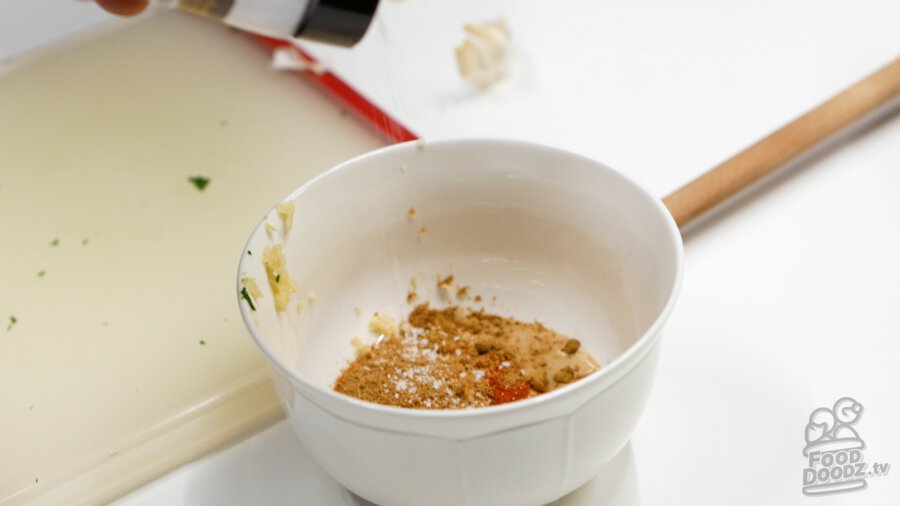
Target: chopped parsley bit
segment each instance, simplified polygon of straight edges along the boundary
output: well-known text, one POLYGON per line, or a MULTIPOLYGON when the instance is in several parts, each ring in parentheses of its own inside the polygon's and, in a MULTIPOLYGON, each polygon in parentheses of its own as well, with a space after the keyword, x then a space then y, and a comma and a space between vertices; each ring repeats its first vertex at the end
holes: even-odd
POLYGON ((56 238, 52 240, 50 244, 51 247, 55 247, 59 245, 60 242, 58 238, 56 238))
POLYGON ((207 345, 206 344, 206 341, 204 340, 199 340, 199 344, 203 346, 207 345))
POLYGON ((200 176, 194 176, 189 178, 189 181, 195 186, 198 191, 202 191, 206 188, 210 181, 210 179, 206 177, 200 176))
POLYGON ((276 274, 275 279, 276 283, 279 283, 280 281, 280 277, 281 277, 280 273, 278 274, 276 274))
POLYGON ((252 300, 246 288, 247 287, 242 287, 241 292, 241 297, 247 302, 249 306, 252 311, 256 311, 255 305, 254 305, 252 300))
POLYGON ((252 256, 252 252, 251 250, 247 250, 247 254, 252 256))
POLYGON ((85 237, 87 238, 82 239, 81 244, 83 245, 81 246, 86 246, 88 243, 89 242, 89 238, 85 237))
POLYGON ((45 276, 46 272, 45 270, 42 270, 37 273, 37 277, 41 278, 45 276))
POLYGON ((10 317, 9 315, 9 322, 10 322, 7 328, 7 331, 10 331, 12 328, 18 321, 16 317, 11 315, 10 317))

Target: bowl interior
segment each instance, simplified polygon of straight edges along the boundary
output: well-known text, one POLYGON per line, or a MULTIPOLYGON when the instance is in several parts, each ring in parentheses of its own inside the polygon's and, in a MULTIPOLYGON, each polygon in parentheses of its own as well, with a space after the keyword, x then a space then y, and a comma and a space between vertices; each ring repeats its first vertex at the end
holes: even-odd
POLYGON ((254 232, 240 263, 241 275, 254 278, 264 294, 253 313, 242 303, 246 321, 268 355, 299 378, 328 390, 355 352, 352 337, 369 338, 368 320, 375 311, 402 321, 415 304, 407 304, 407 293, 415 290, 420 301, 442 306, 436 279, 453 274, 457 286, 468 286, 470 298, 461 304, 528 321, 536 320, 583 343, 586 350, 605 365, 629 348, 653 324, 672 294, 677 275, 678 243, 672 237, 673 226, 659 203, 625 178, 597 162, 563 151, 525 143, 480 140, 398 145, 351 160, 304 185, 287 199, 295 204, 292 228, 285 233, 274 209, 254 232), (285 312, 276 315, 261 259, 264 246, 282 242, 290 273, 301 289, 285 312), (277 227, 267 234, 264 222, 277 227))

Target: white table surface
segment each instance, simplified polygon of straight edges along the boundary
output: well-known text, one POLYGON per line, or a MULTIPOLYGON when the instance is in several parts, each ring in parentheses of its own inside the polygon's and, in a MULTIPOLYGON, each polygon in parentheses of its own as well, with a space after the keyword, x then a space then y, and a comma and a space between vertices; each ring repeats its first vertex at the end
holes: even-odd
MULTIPOLYGON (((811 411, 847 395, 856 398, 866 409, 855 429, 866 443, 867 462, 900 463, 900 438, 896 430, 900 409, 896 386, 900 381, 900 323, 896 318, 900 305, 900 199, 900 116, 896 115, 819 158, 803 165, 686 236, 687 269, 681 297, 664 335, 660 368, 648 406, 627 453, 585 490, 562 504, 609 505, 727 504, 894 505, 900 503, 900 479, 895 472, 871 479, 864 491, 826 497, 807 497, 801 494, 805 427, 811 411)), ((312 464, 284 422, 238 445, 187 466, 117 502, 118 506, 161 504, 274 504, 359 504, 312 464)))
MULTIPOLYGON (((900 117, 895 115, 800 166, 686 235, 687 270, 679 303, 666 331, 661 363, 652 397, 627 451, 585 489, 565 501, 569 504, 749 504, 884 505, 900 503, 899 471, 869 479, 867 490, 813 499, 801 494, 805 427, 811 410, 851 395, 866 408, 856 428, 866 445, 867 462, 900 464, 900 438, 896 430, 900 407, 896 387, 900 382, 900 323, 897 319, 900 300, 900 117)), ((349 504, 360 503, 322 473, 309 459, 283 422, 234 446, 181 468, 118 501, 119 506, 151 504, 349 504)), ((35 13, 31 30, 8 31, 9 16, 0 16, 3 58, 42 43, 35 13)), ((721 158, 740 146, 718 143, 706 150, 702 138, 683 162, 721 158)), ((742 84, 775 94, 770 74, 742 75, 742 84)), ((687 115, 674 124, 697 131, 710 117, 687 115)), ((740 134, 760 134, 774 126, 751 114, 752 124, 740 134)), ((867 25, 853 22, 839 37, 867 37, 867 25)), ((84 14, 72 26, 97 23, 97 14, 84 14)), ((791 68, 790 57, 775 62, 778 69, 791 68)), ((19 13, 35 3, 14 0, 19 13)), ((857 11, 848 11, 847 19, 863 19, 857 11)), ((884 62, 884 55, 859 57, 884 62)), ((808 27, 797 24, 798 40, 808 27)), ((623 153, 615 165, 629 161, 623 153)), ((838 53, 836 60, 853 60, 838 53)), ((71 30, 55 27, 53 34, 71 30)), ((635 159, 649 164, 650 156, 635 159)))

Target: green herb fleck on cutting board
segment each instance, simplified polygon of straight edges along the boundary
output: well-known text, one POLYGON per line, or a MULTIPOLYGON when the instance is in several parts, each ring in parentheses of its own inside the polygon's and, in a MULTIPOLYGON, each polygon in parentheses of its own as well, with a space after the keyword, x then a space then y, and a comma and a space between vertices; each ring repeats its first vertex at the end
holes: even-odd
POLYGON ((10 331, 13 327, 19 321, 16 317, 11 315, 10 317, 9 315, 9 324, 7 327, 7 331, 10 331))
POLYGON ((197 190, 203 192, 208 185, 211 179, 201 176, 194 176, 189 178, 189 181, 195 186, 197 190))
POLYGON ((82 246, 86 246, 89 242, 89 238, 83 238, 81 242, 82 246))
POLYGON ((204 340, 199 340, 199 344, 202 346, 205 346, 206 345, 206 341, 204 340))
POLYGON ((52 247, 56 247, 58 246, 60 242, 58 238, 54 238, 50 243, 51 248, 52 247))
POLYGON ((46 275, 46 271, 44 270, 42 270, 37 273, 37 277, 42 278, 46 275))

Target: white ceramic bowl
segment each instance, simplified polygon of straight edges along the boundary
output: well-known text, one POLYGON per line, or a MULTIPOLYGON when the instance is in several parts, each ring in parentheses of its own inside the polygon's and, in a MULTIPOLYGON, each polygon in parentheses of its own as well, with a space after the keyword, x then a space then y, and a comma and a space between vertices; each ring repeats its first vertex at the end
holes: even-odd
MULTIPOLYGON (((634 183, 596 161, 564 151, 528 143, 496 140, 455 140, 420 145, 408 143, 377 150, 341 164, 297 189, 287 199, 295 204, 294 225, 287 234, 266 232, 262 223, 252 234, 240 263, 239 277, 255 277, 264 293, 255 312, 241 302, 243 319, 268 361, 284 410, 307 451, 327 473, 359 496, 381 505, 539 505, 553 500, 584 484, 627 443, 646 402, 656 367, 661 329, 673 306, 683 270, 680 232, 662 204, 634 183), (405 299, 412 277, 419 279, 419 293, 426 293, 437 275, 450 275, 484 298, 486 311, 543 323, 582 342, 585 349, 602 363, 601 370, 585 379, 535 398, 493 407, 456 411, 413 410, 376 405, 335 393, 330 389, 341 368, 355 355, 351 337, 366 335, 368 318, 375 310, 402 320, 410 308, 405 299), (284 243, 290 275, 301 285, 298 301, 314 290, 314 300, 298 311, 293 303, 285 313, 276 314, 260 257, 265 244, 284 243)), ((273 208, 264 223, 281 224, 273 208)))

